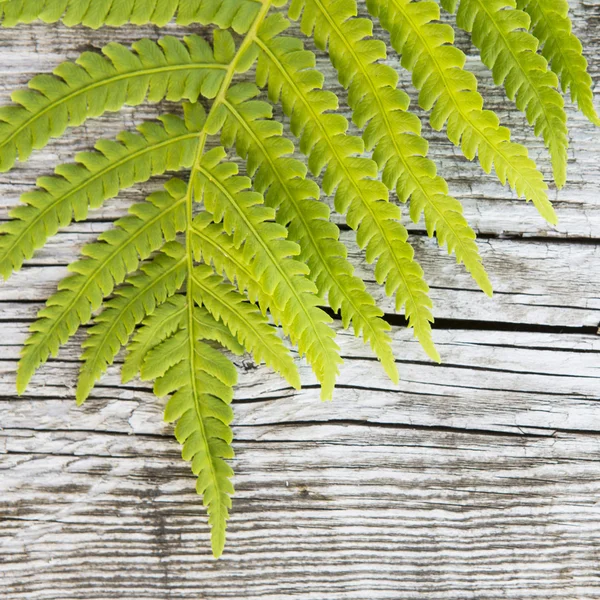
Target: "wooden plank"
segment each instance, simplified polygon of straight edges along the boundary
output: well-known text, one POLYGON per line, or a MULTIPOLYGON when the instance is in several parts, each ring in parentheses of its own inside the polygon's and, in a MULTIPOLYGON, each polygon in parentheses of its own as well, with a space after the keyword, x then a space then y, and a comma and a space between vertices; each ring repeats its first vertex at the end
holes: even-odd
MULTIPOLYGON (((417 256, 424 269, 431 291, 435 317, 441 319, 470 320, 503 323, 571 327, 597 327, 600 323, 600 245, 589 243, 556 243, 545 240, 534 241, 489 239, 479 241, 481 253, 495 290, 495 297, 491 300, 483 294, 462 266, 457 266, 454 259, 438 247, 436 242, 423 236, 412 236, 417 256)), ((78 258, 78 250, 86 243, 93 242, 106 224, 75 224, 77 232, 58 235, 31 261, 32 266, 26 268, 1 285, 0 304, 0 319, 6 321, 16 319, 33 319, 41 304, 55 291, 58 281, 67 274, 66 265, 78 258), (34 304, 22 306, 24 300, 34 304)), ((395 312, 393 300, 386 296, 383 288, 374 281, 372 267, 366 264, 363 253, 356 246, 354 233, 346 231, 341 237, 349 248, 352 262, 383 310, 391 314, 395 312)))
MULTIPOLYGON (((600 431, 600 372, 597 367, 600 354, 600 336, 539 333, 435 330, 434 337, 444 361, 441 366, 431 363, 406 329, 394 328, 394 347, 402 380, 397 388, 390 382, 359 339, 341 331, 338 338, 345 361, 332 404, 319 402, 315 379, 307 366, 300 362, 303 390, 296 393, 279 377, 264 367, 257 367, 247 358, 234 358, 240 372, 240 380, 236 390, 236 412, 243 423, 255 425, 317 420, 330 421, 345 420, 429 427, 450 427, 461 430, 483 430, 518 434, 531 429, 542 433, 560 430, 600 431)), ((6 427, 31 427, 35 423, 54 429, 74 427, 82 418, 72 399, 79 365, 77 344, 71 344, 62 351, 58 361, 53 361, 35 376, 25 398, 14 399, 14 378, 19 345, 4 346, 0 355, 0 422, 6 427)), ((92 395, 89 411, 94 417, 93 430, 111 430, 112 415, 127 415, 128 426, 119 433, 159 434, 164 431, 161 415, 163 403, 156 400, 148 383, 134 382, 120 387, 118 364, 111 368, 92 395)), ((9 335, 21 328, 22 323, 4 328, 9 335)))
MULTIPOLYGON (((225 557, 215 562, 210 556, 205 512, 193 490, 194 479, 161 415, 164 399, 156 399, 147 383, 119 384, 120 356, 82 409, 73 400, 82 333, 36 375, 26 396, 15 397, 15 365, 31 320, 77 253, 128 206, 159 187, 164 177, 130 190, 55 238, 25 269, 0 288, 0 597, 10 600, 220 599, 269 600, 400 600, 591 599, 599 596, 600 492, 600 337, 594 333, 600 321, 600 203, 600 135, 570 107, 569 180, 564 191, 551 190, 561 223, 550 229, 534 210, 462 157, 441 133, 431 131, 424 115, 424 131, 431 144, 431 154, 482 240, 479 245, 497 293, 492 301, 476 290, 468 275, 424 236, 423 225, 406 222, 429 281, 440 324, 433 334, 445 363, 432 365, 406 329, 393 326, 394 349, 403 380, 393 387, 360 341, 340 331, 339 340, 345 360, 333 403, 320 403, 313 374, 299 361, 304 389, 297 394, 266 368, 254 366, 248 357, 235 358, 241 378, 235 396, 236 498, 225 557)), ((4 99, 35 74, 114 40, 126 43, 147 36, 156 39, 160 32, 152 27, 93 31, 35 24, 1 32, 0 94, 4 99)), ((105 137, 159 114, 158 107, 140 107, 86 123, 0 178, 0 221, 40 176, 105 137)), ((550 176, 548 155, 520 115, 494 86, 464 34, 458 36, 487 100, 550 176)), ((596 89, 600 89, 600 4, 574 0, 574 25, 588 54, 596 89)), ((352 233, 343 231, 352 262, 396 325, 393 311, 352 240, 352 233)), ((344 95, 324 58, 318 59, 330 86, 343 101, 344 95)), ((206 32, 198 27, 176 29, 172 24, 161 33, 206 32)), ((406 73, 401 78, 414 103, 415 96, 406 73)))
POLYGON ((548 438, 492 436, 355 425, 236 426, 237 454, 235 461, 237 494, 229 532, 229 546, 221 562, 209 557, 206 521, 190 477, 174 443, 157 436, 111 436, 83 431, 40 432, 29 429, 4 431, 0 506, 5 518, 0 535, 3 593, 12 600, 52 599, 175 598, 242 598, 249 600, 289 598, 345 600, 430 598, 435 599, 590 599, 598 596, 597 548, 600 536, 598 436, 558 434, 548 438))

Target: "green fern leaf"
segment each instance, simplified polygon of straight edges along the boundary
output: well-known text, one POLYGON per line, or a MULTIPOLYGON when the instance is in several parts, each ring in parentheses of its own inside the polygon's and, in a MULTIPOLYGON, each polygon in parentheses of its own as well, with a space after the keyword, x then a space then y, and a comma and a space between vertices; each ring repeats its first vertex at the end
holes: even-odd
POLYGON ((371 295, 366 292, 364 282, 353 274, 354 269, 347 259, 346 247, 339 241, 339 228, 329 220, 330 210, 325 204, 318 201, 320 189, 313 181, 306 179, 306 167, 299 161, 291 157, 294 151, 294 143, 282 137, 282 125, 272 120, 272 107, 267 103, 254 100, 259 90, 251 85, 243 84, 230 89, 226 104, 229 114, 222 128, 221 140, 228 147, 234 146, 239 156, 247 160, 247 169, 253 177, 254 189, 265 195, 265 203, 276 211, 276 221, 288 229, 290 239, 296 242, 300 248, 298 259, 309 266, 310 276, 322 296, 326 295, 333 310, 340 311, 345 329, 352 323, 357 336, 362 334, 380 360, 390 378, 397 383, 398 373, 388 333, 390 326, 381 319, 383 313, 376 305, 371 295))
POLYGON ((432 109, 430 121, 433 129, 440 130, 446 125, 448 138, 471 160, 478 156, 481 165, 488 174, 494 168, 498 177, 503 184, 507 183, 520 195, 533 202, 542 216, 552 224, 557 222, 556 214, 547 197, 547 187, 525 147, 510 141, 509 129, 500 126, 498 117, 491 111, 483 110, 483 99, 477 91, 477 84, 474 76, 463 69, 466 59, 465 54, 453 45, 454 33, 450 26, 435 22, 440 17, 439 6, 430 0, 415 2, 408 0, 367 0, 368 9, 391 34, 392 45, 401 56, 402 65, 413 73, 413 84, 420 90, 419 103, 426 110, 432 109))
POLYGON ((195 200, 202 201, 217 223, 223 222, 224 230, 233 236, 234 244, 238 246, 244 243, 244 254, 255 279, 264 281, 275 301, 269 308, 281 320, 285 332, 298 347, 300 353, 306 356, 321 383, 323 398, 329 398, 332 394, 340 361, 339 350, 334 340, 335 333, 328 325, 332 319, 318 307, 319 301, 314 284, 306 277, 308 270, 304 264, 292 258, 300 252, 297 245, 285 239, 287 235, 286 229, 278 224, 267 222, 275 217, 273 210, 263 205, 262 195, 248 191, 250 179, 237 176, 237 165, 221 161, 226 155, 222 148, 216 148, 204 154, 197 168, 197 176, 194 182, 195 200))
POLYGON ((30 23, 38 19, 50 24, 61 20, 68 26, 83 25, 94 29, 106 25, 114 27, 121 26, 129 22, 136 25, 151 23, 163 27, 177 15, 177 22, 183 25, 194 23, 213 24, 223 28, 231 28, 240 33, 246 32, 254 20, 261 7, 260 2, 252 0, 197 0, 193 2, 185 0, 111 0, 6 0, 0 7, 0 16, 3 26, 12 27, 19 23, 30 23))
POLYGON ((296 18, 303 3, 302 32, 309 36, 318 31, 315 41, 320 49, 328 51, 341 83, 348 91, 348 102, 353 111, 355 125, 365 129, 363 136, 367 150, 373 151, 373 158, 383 172, 383 181, 391 191, 395 189, 403 203, 411 197, 411 218, 417 223, 423 213, 429 236, 436 231, 438 241, 456 254, 457 261, 462 262, 478 284, 488 295, 492 295, 492 287, 484 268, 475 241, 475 234, 462 215, 462 208, 459 202, 448 194, 448 186, 444 179, 437 175, 434 163, 426 158, 428 145, 421 135, 421 122, 417 116, 407 112, 409 97, 397 87, 399 76, 395 70, 379 61, 386 61, 387 55, 384 42, 366 38, 372 36, 372 21, 356 18, 357 6, 353 0, 296 0, 291 4, 296 18))
POLYGON ((106 200, 115 196, 123 189, 168 171, 175 171, 192 165, 198 140, 198 132, 193 129, 193 116, 197 108, 190 106, 186 122, 172 115, 162 116, 162 124, 147 122, 138 127, 140 134, 125 132, 118 136, 118 141, 102 140, 96 144, 96 152, 79 153, 76 157, 76 164, 63 165, 57 168, 55 176, 39 178, 38 183, 40 190, 24 194, 22 198, 23 204, 10 211, 11 220, 0 228, 0 268, 0 274, 7 279, 13 270, 19 270, 26 259, 30 259, 36 250, 44 245, 60 228, 69 225, 73 219, 80 221, 86 219, 89 208, 96 209, 106 200))
POLYGON ((300 139, 300 150, 308 156, 309 169, 317 176, 323 171, 323 190, 329 194, 335 192, 335 204, 337 212, 347 215, 347 223, 356 230, 359 246, 366 249, 367 262, 377 262, 375 275, 378 282, 385 285, 386 293, 391 296, 395 294, 397 311, 404 307, 409 323, 426 351, 433 359, 439 361, 439 355, 433 343, 430 324, 433 320, 427 285, 424 280, 422 269, 414 259, 413 249, 407 242, 407 232, 400 222, 400 212, 397 206, 390 203, 387 188, 376 179, 378 171, 376 162, 356 155, 363 153, 364 145, 361 139, 347 134, 348 122, 342 115, 325 112, 337 109, 337 98, 331 93, 322 91, 323 76, 314 68, 315 58, 314 53, 304 50, 301 40, 277 35, 288 27, 289 23, 279 15, 273 15, 263 24, 257 44, 261 51, 257 67, 257 80, 260 86, 268 86, 269 96, 273 102, 281 101, 284 112, 291 118, 292 133, 300 139))
POLYGON ((126 285, 117 289, 116 296, 106 304, 104 309, 94 320, 94 325, 89 331, 88 338, 84 341, 83 363, 79 377, 76 395, 77 403, 82 404, 87 398, 96 382, 114 360, 121 347, 126 344, 137 325, 160 304, 179 290, 186 280, 186 255, 184 249, 175 242, 171 242, 150 262, 142 266, 142 272, 129 278, 126 285))
POLYGON ((566 182, 568 135, 563 99, 558 90, 558 78, 549 68, 546 59, 537 53, 539 41, 528 32, 530 21, 528 14, 516 8, 516 0, 460 0, 457 15, 457 25, 471 33, 474 44, 481 50, 482 61, 491 69, 497 85, 503 84, 510 99, 515 100, 518 108, 525 113, 530 124, 534 126, 536 135, 542 136, 551 156, 555 180, 558 187, 562 188, 566 182))
MULTIPOLYGON (((233 418, 230 406, 237 377, 235 366, 218 352, 201 342, 201 332, 197 323, 191 317, 182 329, 166 339, 147 354, 142 369, 144 379, 156 379, 154 389, 158 397, 173 393, 165 409, 165 420, 169 422, 177 421, 175 432, 176 437, 183 447, 182 455, 185 460, 191 461, 193 473, 198 477, 196 488, 208 510, 214 557, 220 557, 225 543, 225 531, 234 490, 231 480, 234 472, 224 460, 233 458, 234 454, 231 445, 233 436, 229 425, 233 418)), ((193 307, 187 307, 189 314, 193 316, 193 307)))
POLYGON ((600 119, 594 107, 592 87, 592 80, 587 69, 587 61, 583 54, 582 44, 572 32, 572 24, 568 15, 569 7, 567 0, 517 0, 517 5, 519 9, 524 11, 530 16, 532 32, 540 42, 542 54, 547 60, 552 70, 560 79, 563 92, 570 90, 572 101, 577 103, 580 110, 593 124, 600 126, 600 119))
POLYGON ((199 36, 188 36, 183 43, 170 35, 155 42, 145 39, 134 43, 132 52, 120 44, 112 43, 103 48, 104 57, 94 52, 85 52, 75 63, 67 62, 56 68, 53 75, 39 75, 32 79, 27 90, 16 91, 12 97, 15 105, 0 108, 0 171, 12 169, 17 157, 22 161, 28 159, 34 149, 41 149, 53 138, 62 136, 67 128, 80 125, 87 119, 100 116, 108 111, 118 111, 126 105, 137 106, 146 101, 155 103, 165 99, 176 102, 183 100, 196 101, 200 95, 211 99, 217 92, 225 75, 226 65, 215 60, 212 47, 199 36))

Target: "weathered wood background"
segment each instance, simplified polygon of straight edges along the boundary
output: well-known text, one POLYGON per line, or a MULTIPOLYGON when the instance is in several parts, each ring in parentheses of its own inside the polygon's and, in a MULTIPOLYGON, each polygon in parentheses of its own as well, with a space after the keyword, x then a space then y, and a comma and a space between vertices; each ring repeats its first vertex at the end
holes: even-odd
MULTIPOLYGON (((395 316, 390 315, 403 382, 395 389, 360 343, 345 333, 339 337, 346 361, 334 402, 322 405, 310 374, 303 367, 304 391, 295 394, 264 368, 239 360, 241 379, 235 399, 236 495, 226 552, 219 562, 210 557, 205 512, 193 491, 194 479, 161 415, 162 404, 145 384, 119 385, 118 366, 110 370, 83 409, 76 409, 73 397, 80 337, 38 373, 27 395, 17 399, 14 388, 16 362, 30 322, 84 242, 92 241, 128 203, 160 185, 157 181, 130 192, 61 234, 17 275, 0 287, 0 598, 8 600, 127 599, 387 599, 544 599, 589 600, 600 597, 600 306, 600 135, 585 119, 570 109, 571 140, 569 181, 564 192, 553 191, 561 225, 550 230, 531 208, 459 155, 443 135, 426 130, 436 160, 481 237, 480 246, 497 293, 491 301, 478 292, 467 276, 425 236, 422 226, 409 228, 432 287, 438 319, 434 335, 445 364, 432 365, 395 316)), ((35 74, 112 40, 130 41, 160 34, 154 27, 93 31, 37 24, 0 32, 1 101, 35 74)), ((2 219, 39 175, 95 141, 157 114, 157 107, 145 107, 87 123, 0 179, 2 219)), ((490 103, 550 174, 546 152, 482 67, 464 35, 458 37, 490 103)), ((600 3, 573 1, 576 32, 583 38, 597 90, 600 86, 600 3)), ((356 251, 353 256, 359 271, 372 282, 372 274, 356 251)), ((393 308, 375 285, 369 286, 390 313, 393 308)))

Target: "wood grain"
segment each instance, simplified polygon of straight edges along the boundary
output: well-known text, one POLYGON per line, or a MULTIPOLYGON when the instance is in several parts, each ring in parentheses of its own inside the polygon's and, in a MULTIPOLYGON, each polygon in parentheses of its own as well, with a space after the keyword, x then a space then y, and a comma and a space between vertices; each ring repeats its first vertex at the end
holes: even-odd
MULTIPOLYGON (((236 495, 225 556, 218 562, 210 557, 205 511, 193 491, 194 479, 161 415, 164 404, 143 381, 121 386, 117 359, 83 408, 76 408, 73 397, 82 332, 35 376, 26 396, 15 396, 15 367, 31 321, 80 249, 162 181, 158 180, 128 191, 55 237, 22 271, 0 287, 0 599, 5 600, 169 600, 173 599, 300 600, 529 600, 592 600, 600 596, 600 227, 600 134, 570 107, 569 181, 562 192, 550 189, 561 223, 550 229, 532 208, 464 158, 423 120, 432 155, 480 238, 479 246, 497 294, 487 300, 458 265, 426 237, 422 223, 406 223, 432 289, 437 321, 433 336, 445 362, 433 366, 404 327, 358 251, 351 232, 342 231, 353 263, 387 313, 402 381, 394 387, 362 343, 336 325, 345 362, 333 403, 320 403, 313 374, 299 361, 304 388, 296 393, 264 367, 256 367, 247 357, 235 358, 241 377, 234 396, 236 495)), ((37 24, 0 32, 0 97, 6 103, 12 90, 84 50, 161 34, 153 27, 93 31, 37 24)), ((0 178, 0 221, 40 176, 95 143, 173 106, 131 108, 87 123, 0 178)), ((488 102, 550 176, 547 154, 522 117, 492 83, 464 34, 457 36, 488 102)), ((572 0, 575 31, 583 40, 596 90, 600 84, 600 4, 572 0)), ((329 85, 344 99, 323 56, 319 57, 329 85)), ((176 29, 172 24, 165 31, 179 35, 203 28, 176 29)), ((408 75, 401 78, 414 101, 408 75)))

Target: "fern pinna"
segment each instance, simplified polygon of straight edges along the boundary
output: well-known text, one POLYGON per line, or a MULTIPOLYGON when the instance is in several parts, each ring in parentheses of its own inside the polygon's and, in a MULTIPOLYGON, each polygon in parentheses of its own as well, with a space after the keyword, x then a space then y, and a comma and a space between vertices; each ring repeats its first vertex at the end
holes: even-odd
MULTIPOLYGON (((86 248, 33 324, 18 367, 17 386, 21 394, 37 369, 81 328, 89 323, 76 395, 81 404, 124 345, 128 348, 122 372, 124 382, 138 375, 153 382, 157 396, 171 395, 164 413, 192 466, 209 515, 214 556, 222 554, 232 493, 231 403, 237 374, 229 355, 247 352, 282 375, 293 388, 301 387, 299 372, 283 337, 287 337, 312 367, 326 400, 332 396, 341 359, 326 305, 369 344, 393 382, 399 378, 384 316, 350 262, 323 195, 332 196, 334 209, 346 219, 375 274, 433 361, 440 358, 431 338, 432 308, 428 287, 401 220, 402 205, 408 203, 412 221, 424 220, 427 232, 461 262, 486 294, 493 293, 476 245, 475 234, 428 153, 419 118, 409 110, 409 96, 398 86, 399 74, 385 62, 388 51, 383 41, 373 38, 373 20, 361 17, 353 0, 255 0, 5 0, 0 3, 0 20, 5 27, 40 20, 93 27, 175 22, 198 25, 198 35, 137 41, 130 49, 115 43, 57 67, 52 75, 38 75, 0 111, 0 169, 7 171, 71 127, 128 105, 166 101, 183 103, 181 116, 167 115, 106 141, 38 180, 38 189, 25 194, 0 235, 0 271, 6 279, 59 231, 127 188, 166 172, 174 174, 163 190, 130 207, 128 214, 86 248), (312 52, 289 31, 291 18, 300 28, 328 56, 345 90, 354 128, 338 110, 338 97, 325 89, 312 52), (279 104, 304 162, 281 122, 273 119, 273 106, 279 104), (247 175, 237 172, 241 161, 247 175)), ((581 45, 572 32, 566 0, 440 0, 443 9, 456 14, 457 25, 470 32, 484 62, 548 147, 557 187, 565 184, 568 137, 562 89, 592 122, 599 125, 581 45)), ((510 132, 485 105, 474 76, 465 68, 465 55, 455 46, 452 26, 442 23, 436 1, 367 0, 365 10, 390 33, 391 44, 410 73, 433 129, 445 130, 450 141, 536 207, 551 224, 557 222, 545 180, 524 146, 511 141, 510 132)))

